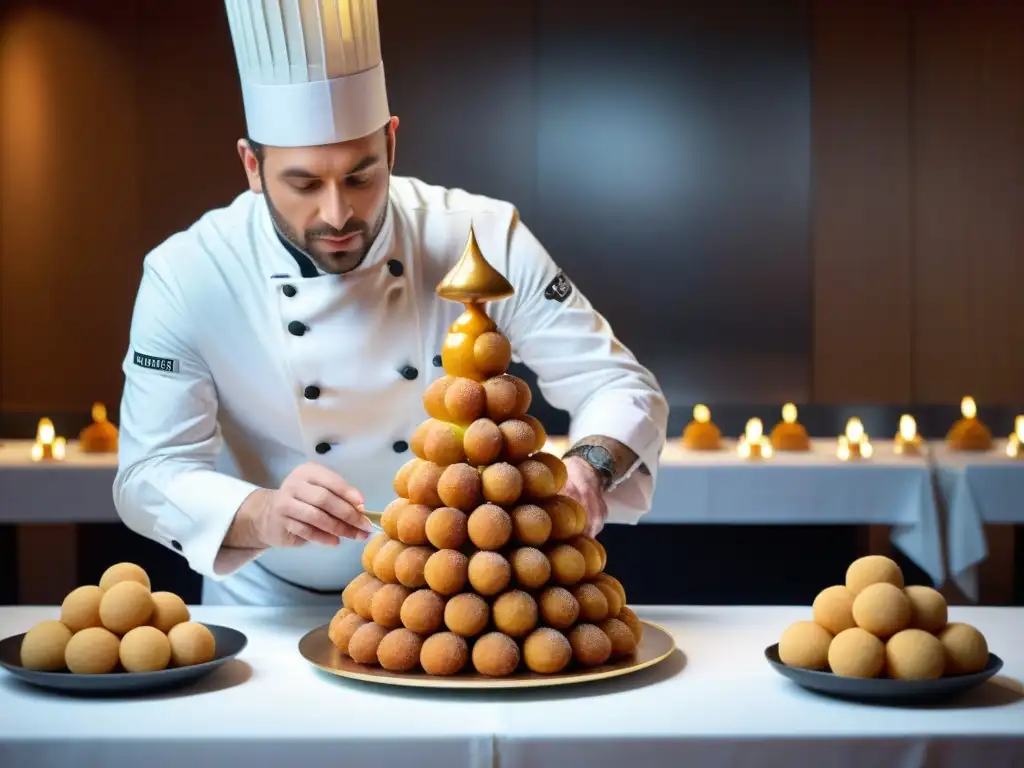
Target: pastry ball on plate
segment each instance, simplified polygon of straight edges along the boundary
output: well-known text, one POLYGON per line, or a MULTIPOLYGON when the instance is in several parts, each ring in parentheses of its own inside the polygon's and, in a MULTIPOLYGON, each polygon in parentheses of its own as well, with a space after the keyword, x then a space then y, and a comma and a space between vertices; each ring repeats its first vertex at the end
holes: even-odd
POLYGON ((549 498, 557 494, 558 490, 553 473, 544 463, 529 458, 516 465, 523 479, 523 497, 528 499, 541 500, 549 498))
POLYGON ((612 658, 620 658, 631 654, 636 650, 637 642, 632 632, 627 624, 615 618, 610 618, 598 624, 599 628, 609 637, 612 645, 612 658))
POLYGON ((608 636, 594 624, 586 623, 579 623, 570 630, 567 637, 576 660, 585 667, 598 666, 605 663, 610 657, 612 652, 612 643, 608 636))
POLYGON ((102 575, 99 581, 99 587, 106 591, 118 583, 125 581, 134 581, 144 586, 147 590, 151 589, 150 579, 145 570, 136 564, 129 562, 121 562, 109 567, 102 575))
POLYGON ((400 584, 386 584, 374 592, 370 601, 370 617, 373 622, 389 630, 401 627, 400 611, 405 600, 411 593, 410 589, 400 584))
POLYGON ((210 662, 216 655, 216 640, 210 629, 203 624, 196 622, 185 622, 174 626, 168 634, 171 647, 171 664, 178 667, 195 665, 210 662))
POLYGON ((149 621, 150 625, 158 629, 165 634, 176 625, 190 620, 190 612, 181 597, 170 591, 152 592, 154 609, 149 621))
POLYGON ((375 556, 373 562, 373 572, 377 579, 384 583, 397 583, 397 576, 395 570, 396 563, 398 558, 407 547, 399 539, 393 539, 384 543, 375 556))
POLYGON ((403 498, 408 499, 408 484, 411 477, 414 472, 419 466, 423 460, 418 457, 410 460, 403 465, 396 474, 393 483, 393 489, 398 496, 403 498))
POLYGON ((469 516, 467 526, 468 537, 475 546, 483 550, 498 550, 508 542, 512 534, 513 526, 511 518, 505 510, 493 503, 486 503, 477 507, 469 516))
POLYGON ((348 614, 341 617, 336 616, 329 626, 329 638, 334 646, 343 654, 348 655, 348 645, 351 638, 358 628, 369 622, 357 614, 350 611, 348 614))
POLYGON ((617 579, 603 571, 594 578, 595 582, 600 584, 603 583, 608 585, 614 589, 619 596, 622 607, 628 603, 627 597, 623 586, 617 579))
POLYGON ((398 498, 388 504, 382 514, 380 525, 384 532, 390 540, 398 540, 398 522, 400 513, 402 508, 411 503, 407 498, 398 498))
POLYGON ((500 462, 486 467, 481 474, 483 496, 485 500, 495 504, 508 506, 516 503, 522 494, 522 477, 515 467, 508 463, 500 462))
POLYGON ((479 371, 486 377, 496 376, 505 372, 510 364, 512 351, 510 342, 504 335, 496 331, 487 331, 476 338, 473 347, 473 357, 479 371))
POLYGON ((522 462, 535 451, 536 435, 532 427, 525 421, 521 419, 509 419, 502 422, 499 427, 504 439, 504 445, 503 460, 514 465, 522 462))
POLYGON ((548 541, 552 528, 552 521, 547 512, 537 505, 526 503, 514 507, 510 515, 512 523, 514 539, 519 543, 534 547, 540 547, 548 541))
POLYGON ((855 597, 866 587, 878 583, 889 583, 901 589, 905 586, 903 574, 897 563, 888 557, 877 555, 870 555, 856 559, 847 569, 845 584, 855 597))
POLYGON ((778 647, 780 661, 787 666, 812 670, 823 670, 827 667, 829 649, 833 636, 828 630, 813 621, 798 621, 788 626, 782 634, 778 647))
POLYGON ((406 547, 396 559, 394 565, 394 574, 399 584, 412 589, 416 589, 426 585, 425 571, 426 563, 435 550, 427 546, 406 547))
POLYGON ((551 565, 551 574, 554 581, 565 586, 575 585, 584 577, 586 570, 586 561, 580 551, 569 544, 560 544, 554 546, 548 551, 547 555, 551 565))
POLYGON ((438 482, 438 494, 442 502, 449 507, 464 511, 471 511, 481 504, 483 500, 483 495, 481 473, 468 464, 464 463, 456 463, 446 467, 438 482))
POLYGON ((60 613, 60 620, 69 629, 74 632, 90 627, 102 626, 99 611, 101 601, 105 593, 103 589, 94 585, 79 587, 71 591, 62 602, 60 613))
POLYGON ((550 627, 541 627, 534 630, 525 640, 523 644, 523 659, 528 668, 532 671, 539 674, 556 674, 564 670, 572 659, 573 651, 571 644, 564 634, 550 627))
POLYGON ((907 680, 928 680, 940 678, 943 674, 945 663, 943 644, 932 634, 920 629, 905 629, 893 635, 885 644, 886 658, 886 672, 889 678, 907 680))
POLYGON ((362 617, 368 620, 372 619, 372 609, 371 611, 372 600, 376 592, 384 586, 385 582, 375 578, 366 581, 352 597, 352 610, 362 617))
POLYGON ((447 387, 445 394, 445 406, 453 422, 460 424, 467 425, 484 416, 486 409, 486 395, 484 387, 481 383, 465 377, 459 377, 447 387))
POLYGON ((403 603, 400 612, 400 616, 402 623, 406 628, 423 635, 432 633, 442 626, 446 599, 439 594, 429 589, 419 589, 408 596, 403 603))
POLYGON ((361 626, 352 636, 349 642, 348 649, 349 656, 359 664, 373 665, 378 663, 377 655, 378 649, 384 637, 388 634, 389 630, 373 622, 370 622, 361 626))
POLYGON ((481 633, 487 626, 490 619, 490 608, 486 601, 477 594, 469 593, 462 593, 450 598, 445 607, 444 616, 444 621, 449 630, 463 637, 474 637, 481 633))
POLYGON ((567 481, 567 470, 563 461, 558 457, 552 454, 541 451, 533 454, 530 458, 533 461, 537 461, 543 463, 551 472, 555 481, 556 493, 560 492, 567 481))
POLYGON ((108 629, 101 627, 90 627, 74 634, 68 642, 65 649, 65 665, 73 674, 109 674, 117 668, 119 661, 120 638, 108 629))
POLYGON ((150 626, 141 626, 129 631, 121 640, 119 650, 119 657, 122 667, 128 672, 149 672, 162 670, 168 666, 171 656, 171 646, 168 636, 157 628, 150 626))
MULTIPOLYGON (((459 509, 449 506, 434 509, 427 520, 426 533, 429 543, 438 549, 460 549, 468 539, 467 524, 467 515, 459 509)), ((475 470, 471 470, 476 475, 475 470)))
POLYGON ((422 462, 427 461, 425 446, 427 436, 433 424, 437 423, 437 420, 429 418, 419 424, 410 437, 409 441, 410 449, 416 458, 420 459, 422 462))
POLYGON ((432 512, 431 508, 421 504, 408 504, 401 508, 398 517, 398 524, 397 528, 398 538, 402 543, 409 546, 424 545, 428 543, 426 532, 426 522, 432 512))
POLYGON ((910 627, 936 634, 946 626, 948 618, 948 605, 941 593, 931 587, 912 585, 904 588, 904 593, 910 602, 911 612, 910 627))
POLYGON ((365 572, 373 573, 373 561, 376 555, 389 539, 387 533, 379 533, 371 538, 364 547, 361 556, 361 564, 365 572))
POLYGON ((478 673, 491 677, 502 677, 512 674, 517 668, 521 660, 520 650, 516 642, 506 635, 500 632, 491 632, 482 636, 474 643, 472 651, 472 663, 478 673))
POLYGON ((843 584, 824 588, 815 598, 812 605, 813 618, 815 622, 829 631, 833 636, 846 629, 856 626, 853 616, 852 609, 855 595, 843 584))
POLYGON ((446 391, 456 379, 449 375, 443 375, 428 386, 423 396, 423 406, 428 415, 434 419, 445 422, 453 420, 445 404, 446 391))
POLYGON ((466 583, 468 575, 468 558, 463 553, 456 550, 439 550, 429 557, 424 568, 424 576, 429 587, 440 594, 445 595, 452 595, 461 591, 466 583))
POLYGON ((440 632, 427 637, 422 646, 420 654, 420 664, 427 674, 438 676, 449 676, 458 673, 466 664, 469 659, 469 648, 465 639, 451 632, 440 632))
POLYGON ((359 574, 350 581, 343 590, 341 596, 343 607, 353 609, 354 595, 369 581, 375 578, 372 573, 364 572, 359 574))
POLYGON ((959 675, 975 673, 984 670, 988 663, 989 651, 986 639, 982 633, 971 625, 960 622, 948 623, 937 637, 945 649, 945 675, 959 675))
POLYGON ((27 669, 41 671, 59 671, 65 669, 65 650, 72 637, 72 631, 60 621, 47 620, 35 624, 23 637, 20 648, 20 659, 22 666, 27 669))
POLYGON ((464 451, 468 462, 475 466, 489 465, 498 459, 504 448, 504 438, 497 424, 489 418, 482 418, 472 423, 466 430, 464 437, 464 451))
POLYGON ((387 633, 381 640, 377 647, 377 660, 381 667, 389 672, 402 673, 408 672, 417 666, 419 662, 423 643, 423 637, 405 628, 396 628, 387 633))
POLYGON ((511 590, 500 595, 494 602, 492 608, 493 623, 497 629, 513 638, 523 637, 536 627, 538 618, 538 607, 534 598, 529 594, 521 590, 511 590))
POLYGON ((609 607, 607 598, 600 588, 592 583, 584 583, 575 585, 571 593, 579 606, 579 616, 581 620, 589 622, 599 622, 609 618, 609 607))
POLYGON ((519 547, 512 552, 510 560, 512 570, 518 583, 528 589, 536 589, 546 585, 551 575, 551 564, 546 555, 538 549, 531 547, 519 547))
POLYGON ((423 462, 415 470, 409 480, 408 487, 408 497, 411 502, 428 506, 432 509, 444 505, 438 493, 438 485, 445 468, 431 462, 423 462))
POLYGON ((852 604, 852 615, 856 625, 868 631, 883 640, 910 626, 911 614, 911 604, 903 589, 886 582, 879 582, 866 587, 858 593, 852 604))
POLYGON ((105 591, 99 606, 99 613, 102 624, 105 628, 118 635, 122 635, 130 630, 147 623, 152 616, 154 605, 149 587, 133 580, 119 581, 105 591))
POLYGON ((512 569, 510 564, 501 554, 491 551, 477 551, 469 559, 467 573, 469 583, 476 592, 484 596, 492 596, 501 592, 509 585, 512 575, 512 569))
POLYGON ((583 578, 588 579, 593 579, 602 571, 603 565, 601 553, 594 539, 582 536, 576 536, 567 542, 583 554, 585 565, 585 572, 583 578))
POLYGON ((833 638, 828 651, 828 665, 834 674, 846 677, 863 678, 876 678, 885 667, 886 657, 884 643, 872 633, 860 627, 855 627, 843 631, 833 638))
MULTIPOLYGON (((544 623, 553 628, 561 630, 566 630, 572 626, 581 615, 581 607, 576 597, 564 587, 554 586, 545 589, 539 594, 538 604, 540 615, 544 623)), ((607 612, 607 602, 604 608, 607 612)))
POLYGON ((535 440, 534 451, 541 451, 547 441, 547 433, 541 422, 535 417, 524 412, 519 418, 530 426, 535 435, 535 440))
POLYGON ((617 617, 621 621, 629 627, 633 634, 637 645, 639 646, 642 640, 643 634, 643 623, 631 608, 627 606, 623 606, 617 617))
POLYGON ((497 423, 519 415, 520 392, 512 376, 507 373, 487 379, 483 384, 486 397, 486 413, 488 418, 497 423))
POLYGON ((424 442, 424 457, 430 462, 442 467, 465 461, 465 453, 463 444, 465 429, 458 425, 438 421, 434 421, 428 430, 424 442))

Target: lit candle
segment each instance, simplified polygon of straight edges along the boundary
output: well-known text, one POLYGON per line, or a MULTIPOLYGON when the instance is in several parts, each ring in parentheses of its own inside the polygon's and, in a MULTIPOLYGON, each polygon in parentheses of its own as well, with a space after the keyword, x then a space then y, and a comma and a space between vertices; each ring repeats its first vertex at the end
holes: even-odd
POLYGON ((845 434, 840 436, 837 448, 837 457, 844 461, 853 458, 869 458, 873 453, 873 448, 859 418, 853 417, 847 423, 845 434))
POLYGON ((770 458, 773 452, 770 442, 763 434, 763 424, 759 418, 751 418, 746 425, 744 433, 738 442, 737 452, 740 457, 754 459, 770 458))
POLYGON ((915 418, 907 413, 900 417, 899 430, 894 442, 894 451, 899 454, 916 454, 920 452, 921 443, 921 439, 917 432, 915 418))
POLYGON ((31 457, 33 461, 50 460, 62 460, 66 454, 66 439, 56 436, 54 426, 51 420, 43 417, 38 424, 36 440, 31 449, 31 457))
POLYGON ((1015 419, 1015 427, 1013 432, 1009 437, 1006 448, 1007 455, 1012 458, 1024 458, 1024 415, 1018 415, 1015 419))
POLYGON ((710 421, 710 410, 706 405, 698 404, 693 408, 693 415, 694 421, 704 424, 710 421))
POLYGON ((963 418, 969 420, 975 419, 977 415, 977 409, 975 401, 972 397, 968 396, 962 399, 961 406, 961 410, 963 418))
POLYGON ((798 413, 795 404, 791 403, 786 403, 782 409, 782 415, 783 421, 787 424, 792 424, 796 423, 798 413))

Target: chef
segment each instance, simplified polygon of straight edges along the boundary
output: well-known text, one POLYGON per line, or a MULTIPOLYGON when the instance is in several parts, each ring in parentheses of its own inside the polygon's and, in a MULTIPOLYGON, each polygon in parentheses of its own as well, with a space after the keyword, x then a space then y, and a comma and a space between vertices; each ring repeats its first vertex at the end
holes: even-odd
POLYGON ((444 374, 439 353, 448 328, 465 307, 437 296, 434 289, 462 254, 471 225, 483 257, 511 283, 516 293, 485 307, 512 345, 515 360, 535 371, 541 396, 571 416, 565 492, 586 508, 592 536, 607 522, 635 523, 650 507, 667 425, 667 404, 656 380, 616 338, 606 321, 562 272, 509 203, 394 175, 399 120, 389 113, 375 0, 227 0, 226 7, 240 78, 248 134, 237 145, 250 188, 225 206, 209 212, 147 253, 131 322, 120 423, 119 464, 113 489, 116 508, 127 527, 178 552, 203 579, 203 603, 257 605, 338 604, 343 587, 361 571, 361 552, 372 529, 363 510, 382 510, 394 499, 393 476, 411 457, 409 436, 426 417, 422 397, 429 383, 444 374))

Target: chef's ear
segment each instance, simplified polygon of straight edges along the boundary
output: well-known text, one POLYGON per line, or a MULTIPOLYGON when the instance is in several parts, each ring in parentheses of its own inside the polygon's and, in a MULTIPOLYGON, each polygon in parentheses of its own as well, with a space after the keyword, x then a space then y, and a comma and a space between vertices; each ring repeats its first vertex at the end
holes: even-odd
POLYGON ((389 171, 394 169, 396 149, 396 136, 400 121, 397 116, 392 116, 385 128, 388 160, 389 171))
POLYGON ((260 166, 262 162, 262 154, 265 150, 262 146, 247 139, 240 139, 237 143, 237 147, 249 185, 251 191, 258 194, 262 192, 262 176, 260 166))

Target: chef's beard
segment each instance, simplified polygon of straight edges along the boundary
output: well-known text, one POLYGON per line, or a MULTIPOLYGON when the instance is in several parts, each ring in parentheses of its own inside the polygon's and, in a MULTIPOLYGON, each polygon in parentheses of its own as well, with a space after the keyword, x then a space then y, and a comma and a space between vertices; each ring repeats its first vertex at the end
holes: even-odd
POLYGON ((373 245, 384 224, 389 196, 389 189, 386 190, 384 198, 385 202, 371 227, 365 220, 350 219, 342 229, 337 229, 328 225, 307 229, 300 235, 296 229, 290 225, 277 209, 269 195, 264 184, 263 194, 273 223, 279 234, 291 247, 309 259, 327 274, 342 274, 355 269, 362 264, 373 245), (361 233, 363 245, 359 250, 334 251, 328 254, 318 253, 310 249, 309 244, 322 237, 343 237, 357 232, 361 233))

